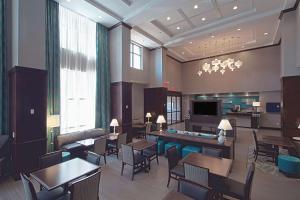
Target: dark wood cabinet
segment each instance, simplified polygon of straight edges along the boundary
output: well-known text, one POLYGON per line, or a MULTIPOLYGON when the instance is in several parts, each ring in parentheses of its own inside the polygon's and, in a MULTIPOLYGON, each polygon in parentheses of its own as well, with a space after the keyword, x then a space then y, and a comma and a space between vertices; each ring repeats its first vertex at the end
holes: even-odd
POLYGON ((127 133, 127 142, 131 142, 133 137, 132 132, 132 83, 126 82, 114 82, 116 83, 111 83, 111 118, 115 118, 118 120, 120 127, 117 127, 117 131, 123 133, 127 133))
POLYGON ((289 137, 300 136, 300 129, 298 129, 298 127, 300 123, 300 108, 299 104, 300 100, 300 76, 293 76, 289 77, 283 77, 282 80, 282 112, 282 128, 283 136, 289 137))
POLYGON ((47 106, 47 72, 43 70, 17 66, 9 71, 9 130, 12 140, 12 154, 13 174, 15 178, 18 178, 20 172, 29 172, 38 168, 38 157, 41 155, 46 153, 47 133, 46 128, 47 106))

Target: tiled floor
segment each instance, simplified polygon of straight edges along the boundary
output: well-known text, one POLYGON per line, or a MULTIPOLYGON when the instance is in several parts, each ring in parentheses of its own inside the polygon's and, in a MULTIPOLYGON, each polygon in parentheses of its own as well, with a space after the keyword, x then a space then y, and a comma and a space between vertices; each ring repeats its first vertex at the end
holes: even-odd
MULTIPOLYGON (((148 174, 142 172, 136 175, 134 181, 131 181, 130 176, 130 169, 126 167, 123 176, 120 175, 121 163, 116 157, 109 157, 107 165, 103 166, 100 187, 100 199, 109 200, 158 200, 163 198, 169 190, 176 189, 176 182, 172 180, 170 188, 166 188, 167 178, 167 161, 164 157, 160 157, 160 162, 159 167, 154 161, 151 166, 151 170, 148 174)), ((255 173, 252 195, 252 200, 300 200, 300 180, 287 178, 281 174, 273 175, 269 173, 262 172, 261 170, 257 169, 255 173)), ((245 177, 248 151, 248 146, 253 143, 250 129, 245 129, 239 128, 236 146, 236 157, 230 177, 239 181, 244 181, 245 177)), ((0 200, 15 200, 24 199, 23 190, 21 182, 10 179, 0 183, 0 200)), ((275 135, 281 134, 277 131, 269 130, 260 130, 258 134, 275 135)), ((38 189, 37 184, 35 189, 38 189)))

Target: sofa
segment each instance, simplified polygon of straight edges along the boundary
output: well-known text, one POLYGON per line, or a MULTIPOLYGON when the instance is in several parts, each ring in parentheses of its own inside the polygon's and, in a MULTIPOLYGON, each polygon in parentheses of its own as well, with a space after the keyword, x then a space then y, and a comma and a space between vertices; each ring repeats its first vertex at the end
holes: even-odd
POLYGON ((98 128, 97 129, 93 129, 82 131, 64 134, 58 135, 55 140, 55 146, 56 150, 65 150, 70 152, 72 156, 72 157, 79 156, 81 155, 79 155, 84 149, 84 147, 76 142, 82 140, 92 138, 99 138, 105 136, 106 133, 104 129, 98 128))

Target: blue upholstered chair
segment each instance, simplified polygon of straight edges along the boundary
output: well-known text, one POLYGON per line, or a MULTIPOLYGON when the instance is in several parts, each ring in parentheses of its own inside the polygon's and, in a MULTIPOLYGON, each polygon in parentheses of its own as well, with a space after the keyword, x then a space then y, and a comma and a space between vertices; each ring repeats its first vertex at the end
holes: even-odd
POLYGON ((164 152, 164 147, 165 143, 164 140, 160 139, 159 139, 157 143, 157 146, 158 150, 157 150, 159 155, 162 155, 164 152))
POLYGON ((202 152, 202 148, 201 147, 189 146, 190 145, 186 146, 183 148, 182 149, 182 156, 183 158, 189 154, 192 153, 200 153, 202 152))
POLYGON ((172 142, 168 142, 170 143, 166 143, 165 146, 165 151, 166 153, 168 149, 174 146, 175 146, 178 152, 179 157, 181 157, 181 153, 182 145, 180 143, 172 142))
POLYGON ((279 170, 285 174, 290 176, 294 176, 299 177, 300 175, 300 159, 296 157, 287 155, 279 155, 278 158, 278 164, 279 170))
POLYGON ((65 161, 67 161, 71 159, 71 155, 70 152, 64 151, 62 153, 62 159, 63 163, 65 161))

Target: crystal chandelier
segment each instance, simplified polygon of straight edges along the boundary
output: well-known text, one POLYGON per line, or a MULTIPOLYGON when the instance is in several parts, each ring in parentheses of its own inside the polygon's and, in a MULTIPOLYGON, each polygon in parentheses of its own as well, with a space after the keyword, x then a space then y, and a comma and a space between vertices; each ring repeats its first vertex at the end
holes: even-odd
POLYGON ((235 69, 239 69, 243 64, 243 62, 239 60, 235 61, 234 59, 230 58, 227 59, 223 61, 222 61, 218 59, 214 59, 211 63, 207 63, 207 62, 203 64, 201 69, 199 69, 197 73, 199 77, 200 76, 204 73, 202 72, 206 72, 210 74, 213 72, 217 72, 219 71, 222 75, 227 71, 229 70, 234 71, 235 69))

